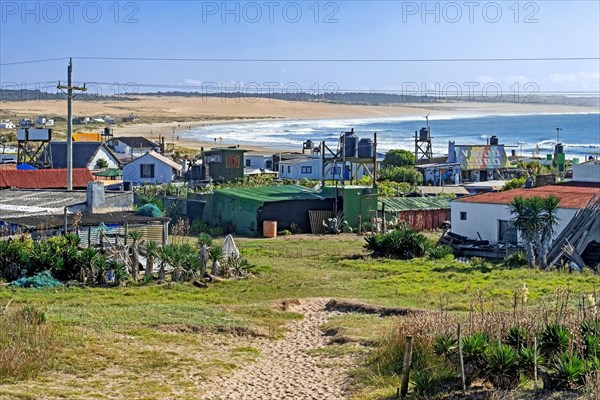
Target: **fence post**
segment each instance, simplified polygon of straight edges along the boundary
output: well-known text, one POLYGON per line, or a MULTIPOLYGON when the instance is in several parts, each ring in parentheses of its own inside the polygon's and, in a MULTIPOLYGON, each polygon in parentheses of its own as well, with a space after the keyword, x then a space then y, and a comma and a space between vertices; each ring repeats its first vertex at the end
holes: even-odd
POLYGON ((537 336, 534 336, 534 393, 537 393, 538 389, 538 374, 537 355, 537 336))
POLYGON ((401 384, 400 393, 402 398, 406 397, 408 391, 409 375, 411 363, 413 346, 413 336, 407 336, 406 339, 403 364, 401 384))
POLYGON ((464 364, 462 346, 461 324, 459 323, 457 327, 457 338, 458 342, 459 358, 459 364, 461 380, 462 388, 463 392, 467 391, 466 390, 466 382, 465 377, 464 364))
POLYGON ((358 218, 358 226, 357 235, 359 235, 359 237, 362 233, 362 215, 359 215, 358 218))

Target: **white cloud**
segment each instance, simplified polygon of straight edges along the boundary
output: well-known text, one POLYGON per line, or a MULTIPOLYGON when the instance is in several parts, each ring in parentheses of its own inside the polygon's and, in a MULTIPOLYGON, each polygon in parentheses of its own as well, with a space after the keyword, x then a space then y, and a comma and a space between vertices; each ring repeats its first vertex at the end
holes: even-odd
POLYGON ((190 78, 186 79, 185 78, 184 83, 187 85, 202 85, 202 81, 195 79, 188 79, 190 78))

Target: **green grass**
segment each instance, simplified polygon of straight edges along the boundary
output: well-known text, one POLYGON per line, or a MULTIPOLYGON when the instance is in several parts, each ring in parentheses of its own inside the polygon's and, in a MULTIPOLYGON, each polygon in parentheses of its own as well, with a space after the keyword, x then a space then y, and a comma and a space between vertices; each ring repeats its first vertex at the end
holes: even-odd
MULTIPOLYGON (((0 307, 14 297, 13 304, 31 304, 41 309, 60 336, 62 345, 56 366, 32 380, 13 382, 0 387, 0 398, 33 398, 42 394, 49 397, 104 398, 108 389, 115 398, 139 397, 148 398, 184 397, 194 398, 196 384, 216 375, 223 374, 261 356, 256 349, 243 340, 254 335, 276 338, 282 335, 284 324, 302 316, 296 313, 282 311, 275 305, 284 299, 319 297, 347 299, 385 306, 438 309, 443 296, 449 310, 466 311, 478 288, 499 308, 510 308, 513 290, 527 283, 531 305, 550 298, 557 287, 568 287, 576 294, 594 291, 599 282, 598 277, 588 272, 573 274, 522 269, 510 270, 499 265, 475 266, 445 259, 436 261, 420 259, 410 261, 376 260, 365 258, 362 247, 365 240, 354 235, 318 237, 304 235, 273 239, 238 239, 237 243, 243 255, 254 265, 254 277, 212 285, 204 290, 188 284, 115 288, 65 288, 46 290, 0 288, 0 307)), ((393 320, 366 315, 344 315, 332 319, 325 328, 336 329, 339 335, 358 341, 376 341, 389 330, 393 320)), ((374 393, 386 394, 391 390, 372 376, 369 384, 382 387, 357 398, 375 398, 374 393)), ((337 346, 324 351, 334 355, 350 351, 337 346)))

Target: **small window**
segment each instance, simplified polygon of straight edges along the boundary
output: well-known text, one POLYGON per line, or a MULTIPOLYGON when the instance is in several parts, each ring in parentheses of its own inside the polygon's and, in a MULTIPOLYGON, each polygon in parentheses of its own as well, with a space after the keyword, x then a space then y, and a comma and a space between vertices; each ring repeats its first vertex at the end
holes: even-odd
POLYGON ((140 177, 143 178, 154 178, 154 164, 141 164, 140 167, 140 177))
POLYGON ((280 169, 281 169, 281 173, 284 173, 284 166, 281 166, 280 169))
POLYGON ((304 174, 312 174, 312 166, 302 166, 301 169, 301 173, 304 174))
POLYGON ((467 220, 467 212, 460 212, 460 220, 467 220))
POLYGON ((226 159, 226 168, 231 169, 239 168, 240 164, 240 156, 227 156, 226 159))
POLYGON ((288 174, 291 173, 291 166, 288 165, 287 168, 287 172, 288 174))
POLYGON ((245 165, 246 167, 250 167, 251 165, 251 161, 250 159, 246 159, 245 161, 245 165))

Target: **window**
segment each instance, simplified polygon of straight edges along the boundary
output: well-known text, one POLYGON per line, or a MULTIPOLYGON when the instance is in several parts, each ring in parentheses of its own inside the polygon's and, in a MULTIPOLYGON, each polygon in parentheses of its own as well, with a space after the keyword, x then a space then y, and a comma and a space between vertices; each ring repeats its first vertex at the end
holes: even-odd
POLYGON ((510 220, 498 220, 498 241, 500 242, 512 244, 517 244, 518 240, 517 230, 514 225, 514 221, 510 220))
POLYGON ((287 172, 288 174, 291 173, 291 166, 288 165, 287 168, 287 172))
POLYGON ((143 178, 154 178, 154 164, 141 164, 140 167, 140 177, 143 178))
POLYGON ((460 220, 467 220, 467 212, 460 212, 460 220))
POLYGON ((251 161, 250 159, 246 159, 245 162, 245 166, 247 167, 251 167, 251 161))
POLYGON ((333 170, 333 174, 336 175, 341 175, 341 167, 334 167, 333 170))
POLYGON ((279 168, 281 169, 281 173, 284 173, 284 166, 283 165, 279 168))
POLYGON ((271 160, 267 160, 265 165, 267 169, 272 169, 273 163, 271 160))
POLYGON ((312 174, 312 166, 302 166, 301 169, 301 173, 304 174, 312 174))

